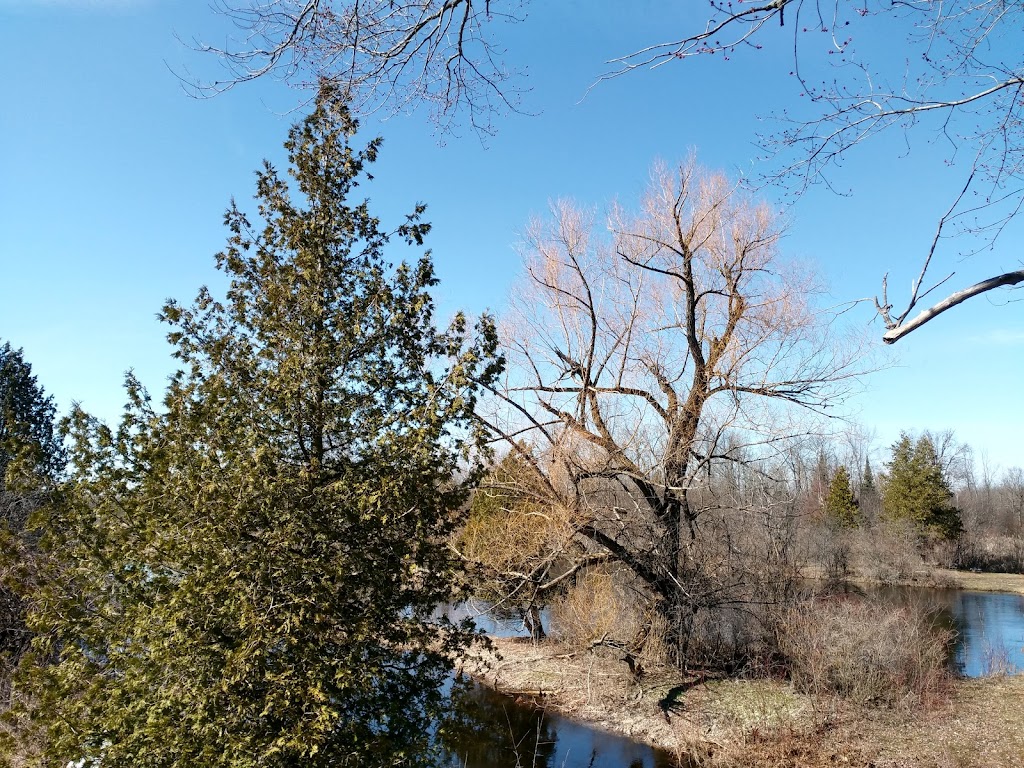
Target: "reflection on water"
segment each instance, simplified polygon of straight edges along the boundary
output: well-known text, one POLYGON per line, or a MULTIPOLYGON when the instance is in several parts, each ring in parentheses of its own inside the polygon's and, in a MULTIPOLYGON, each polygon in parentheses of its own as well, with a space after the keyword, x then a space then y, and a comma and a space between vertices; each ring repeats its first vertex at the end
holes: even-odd
POLYGON ((481 686, 473 686, 454 693, 456 721, 446 727, 441 739, 450 757, 449 766, 464 768, 668 768, 674 765, 667 754, 620 736, 597 730, 525 704, 481 686))
POLYGON ((1011 673, 1024 671, 1024 595, 908 587, 888 587, 873 590, 873 594, 888 602, 901 605, 918 605, 934 609, 941 625, 957 631, 957 642, 952 652, 951 663, 959 674, 969 677, 976 677, 1000 671, 1011 673))
MULTIPOLYGON (((480 600, 471 600, 464 603, 441 606, 437 611, 437 615, 442 615, 456 622, 466 618, 471 618, 478 629, 489 635, 500 637, 511 637, 528 635, 520 611, 480 600)), ((545 624, 547 624, 548 614, 546 610, 541 613, 545 624)))

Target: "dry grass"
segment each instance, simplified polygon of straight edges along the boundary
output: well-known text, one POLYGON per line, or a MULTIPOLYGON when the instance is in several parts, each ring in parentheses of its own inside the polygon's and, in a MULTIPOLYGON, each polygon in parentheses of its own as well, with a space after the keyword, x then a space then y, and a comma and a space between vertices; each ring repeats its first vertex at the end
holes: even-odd
POLYGON ((1024 676, 957 681, 947 707, 909 725, 883 720, 863 724, 863 738, 876 745, 880 768, 895 766, 910 768, 1016 768, 1024 764, 1024 676))
POLYGON ((1024 594, 1024 574, 996 573, 977 573, 966 571, 956 571, 944 569, 935 569, 936 574, 954 582, 957 588, 974 591, 985 591, 1024 594))
POLYGON ((949 683, 946 662, 948 646, 952 639, 950 632, 937 629, 931 617, 922 611, 883 605, 860 599, 829 599, 809 602, 792 610, 781 628, 780 646, 790 665, 790 675, 796 688, 811 695, 818 701, 839 697, 858 705, 916 706, 929 704, 941 698, 949 683))

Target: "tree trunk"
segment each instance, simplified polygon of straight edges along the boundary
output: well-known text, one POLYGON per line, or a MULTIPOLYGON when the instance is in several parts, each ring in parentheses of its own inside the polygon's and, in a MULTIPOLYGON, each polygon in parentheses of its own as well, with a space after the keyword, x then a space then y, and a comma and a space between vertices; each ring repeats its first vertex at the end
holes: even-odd
POLYGON ((531 639, 535 644, 546 639, 546 633, 543 627, 542 619, 538 607, 532 603, 524 613, 523 620, 525 626, 530 633, 531 639))

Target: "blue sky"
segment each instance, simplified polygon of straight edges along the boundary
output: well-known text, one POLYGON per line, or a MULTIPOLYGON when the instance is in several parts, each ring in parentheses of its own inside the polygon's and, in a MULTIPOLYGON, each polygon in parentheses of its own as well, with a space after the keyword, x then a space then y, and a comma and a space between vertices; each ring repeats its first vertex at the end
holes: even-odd
MULTIPOLYGON (((0 113, 0 337, 19 347, 63 410, 75 399, 101 418, 116 419, 123 401, 120 387, 124 372, 132 367, 154 394, 160 392, 172 365, 156 313, 168 296, 188 302, 201 284, 218 285, 212 257, 224 245, 223 211, 233 195, 244 208, 253 190, 253 172, 265 156, 283 165, 282 140, 304 94, 272 80, 246 85, 210 100, 188 98, 173 71, 213 72, 217 62, 189 50, 177 38, 217 40, 225 28, 206 4, 156 0, 0 0, 0 64, 5 72, 0 113)), ((544 214, 549 200, 566 196, 594 205, 635 200, 657 158, 673 163, 695 149, 702 164, 737 174, 756 174, 756 133, 772 126, 764 118, 781 105, 800 103, 783 47, 737 55, 730 62, 693 60, 603 83, 583 97, 607 58, 659 39, 672 24, 686 22, 686 11, 667 1, 565 0, 531 5, 527 23, 506 29, 509 63, 529 70, 524 107, 537 115, 510 115, 485 145, 471 132, 439 141, 421 113, 363 122, 363 135, 386 138, 369 193, 381 215, 392 219, 424 200, 434 228, 430 241, 442 282, 438 298, 443 312, 501 310, 520 265, 514 246, 531 215, 544 214)), ((893 366, 865 379, 865 392, 851 405, 865 425, 877 429, 879 449, 891 443, 901 429, 951 429, 1002 467, 1024 464, 1024 409, 1019 395, 1024 347, 1024 314, 1011 293, 995 293, 957 308, 890 349, 893 366)), ((786 252, 818 265, 836 303, 874 295, 886 271, 897 303, 915 276, 939 215, 961 177, 944 166, 928 143, 917 142, 909 153, 898 139, 866 145, 850 156, 837 179, 849 198, 815 188, 792 205, 786 252)), ((1017 265, 1022 234, 1019 225, 1007 231, 995 250, 955 265, 963 285, 1017 265)), ((882 328, 866 303, 848 315, 879 339, 882 328)), ((901 42, 877 39, 881 50, 901 42)))

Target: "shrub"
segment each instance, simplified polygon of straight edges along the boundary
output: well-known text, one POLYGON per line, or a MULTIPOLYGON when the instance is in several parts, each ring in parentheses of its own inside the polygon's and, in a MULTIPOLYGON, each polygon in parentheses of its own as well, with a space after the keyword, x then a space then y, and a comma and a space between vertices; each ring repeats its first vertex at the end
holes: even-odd
POLYGON ((1024 541, 1021 537, 1001 536, 979 536, 975 534, 965 534, 956 541, 957 545, 950 558, 950 567, 987 572, 1010 573, 1024 573, 1024 541))
POLYGON ((619 583, 613 574, 599 569, 594 569, 587 572, 559 599, 551 607, 551 629, 567 647, 576 650, 586 650, 602 644, 618 648, 649 663, 658 664, 665 663, 667 656, 664 639, 666 629, 664 621, 643 597, 619 583))
POLYGON ((863 530, 853 537, 853 560, 860 573, 869 579, 882 583, 900 583, 911 579, 926 568, 919 552, 920 535, 914 525, 906 521, 896 520, 889 520, 870 529, 863 530))
POLYGON ((954 633, 938 628, 931 615, 921 609, 895 608, 860 599, 807 601, 793 609, 781 631, 780 645, 788 661, 791 678, 797 689, 816 696, 838 696, 858 704, 889 705, 922 705, 934 700, 945 687, 949 677, 946 667, 948 647, 954 633))

